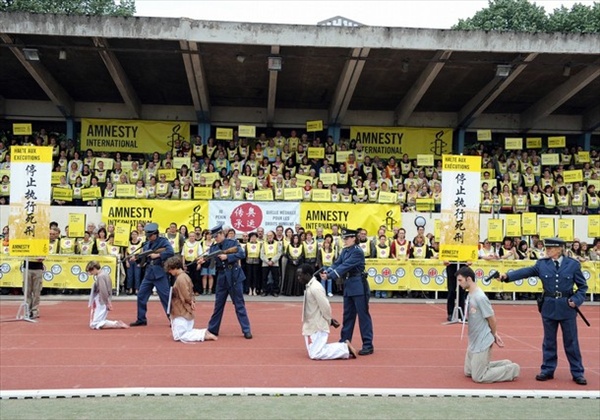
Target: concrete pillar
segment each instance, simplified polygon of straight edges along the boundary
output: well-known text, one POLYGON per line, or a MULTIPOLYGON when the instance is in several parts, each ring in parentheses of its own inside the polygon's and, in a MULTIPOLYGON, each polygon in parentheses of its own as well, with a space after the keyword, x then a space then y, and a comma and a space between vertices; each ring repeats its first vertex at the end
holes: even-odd
POLYGON ((335 145, 336 144, 338 144, 340 139, 341 128, 339 124, 328 125, 327 135, 329 136, 333 136, 335 145))
POLYGON ((196 133, 202 137, 203 144, 206 144, 209 137, 210 137, 211 131, 211 124, 207 122, 200 122, 199 120, 198 125, 198 133, 196 133))
POLYGON ((591 151, 591 141, 592 133, 590 132, 584 132, 581 137, 583 145, 583 150, 587 151, 591 151))
POLYGON ((74 119, 71 117, 67 117, 66 120, 66 135, 67 139, 71 139, 75 142, 77 142, 74 131, 74 119))
POLYGON ((464 152, 465 144, 465 129, 462 128, 458 130, 457 135, 457 141, 455 147, 453 147, 453 152, 456 154, 461 154, 464 152))

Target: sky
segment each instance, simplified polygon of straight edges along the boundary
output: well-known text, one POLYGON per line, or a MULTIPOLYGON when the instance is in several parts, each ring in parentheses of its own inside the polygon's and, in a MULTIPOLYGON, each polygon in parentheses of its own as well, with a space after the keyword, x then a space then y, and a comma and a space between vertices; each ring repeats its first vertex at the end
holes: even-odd
MULTIPOLYGON (((274 0, 269 1, 253 0, 230 1, 178 0, 136 0, 136 16, 163 17, 185 17, 200 20, 313 25, 319 22, 339 15, 369 26, 410 27, 446 29, 457 23, 459 19, 471 17, 478 11, 488 6, 488 0, 391 0, 387 1, 327 0, 316 1, 274 0)), ((566 1, 560 0, 536 0, 536 5, 543 6, 548 14, 562 5, 570 9, 573 4, 578 3, 593 5, 593 0, 566 1)))

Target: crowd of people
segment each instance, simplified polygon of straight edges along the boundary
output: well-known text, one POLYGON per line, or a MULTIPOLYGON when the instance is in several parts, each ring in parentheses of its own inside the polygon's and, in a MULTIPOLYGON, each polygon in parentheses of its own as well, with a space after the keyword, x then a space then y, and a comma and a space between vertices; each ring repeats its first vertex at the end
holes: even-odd
MULTIPOLYGON (((324 228, 318 227, 314 233, 298 224, 293 228, 280 225, 274 231, 266 231, 261 227, 250 233, 238 233, 232 228, 226 228, 226 238, 238 240, 245 252, 245 257, 241 260, 246 279, 244 283, 244 293, 250 296, 301 296, 304 290, 296 280, 297 269, 303 264, 309 264, 315 271, 329 268, 344 249, 340 226, 333 224, 331 233, 324 234, 324 228)), ((122 247, 114 244, 114 225, 88 223, 84 237, 70 237, 67 225, 63 233, 54 221, 50 227, 49 254, 72 255, 111 255, 118 258, 122 292, 130 295, 138 293, 145 269, 131 260, 131 256, 139 252, 145 240, 144 224, 140 223, 131 231, 128 246, 122 247)), ((406 230, 401 227, 389 231, 383 224, 374 235, 359 227, 356 240, 366 259, 394 259, 400 261, 419 259, 438 259, 439 244, 432 233, 426 233, 424 227, 419 227, 415 237, 407 239, 406 230)), ((188 230, 187 226, 171 223, 161 235, 170 243, 176 255, 180 256, 189 275, 196 295, 215 294, 215 260, 198 265, 194 263, 216 243, 210 230, 198 226, 193 230, 188 230)), ((485 238, 481 243, 478 258, 482 260, 534 260, 546 257, 544 242, 536 234, 526 240, 521 237, 505 237, 502 242, 492 242, 485 238)), ((580 262, 600 261, 600 238, 595 238, 592 245, 578 239, 568 244, 567 255, 580 262)), ((378 290, 373 292, 375 298, 401 297, 421 297, 429 295, 388 290, 378 290)), ((343 281, 327 279, 322 282, 328 296, 343 293, 343 281)), ((9 226, 4 226, 3 231, 4 241, 1 254, 8 254, 9 226)), ((493 296, 497 299, 512 299, 507 295, 499 293, 493 296)), ((73 293, 75 291, 54 289, 55 292, 73 293)), ((522 298, 531 298, 523 293, 522 298)))
MULTIPOLYGON (((217 141, 211 137, 205 143, 199 135, 188 141, 175 141, 170 151, 148 155, 136 153, 80 151, 72 141, 62 140, 56 135, 42 132, 30 137, 13 137, 10 141, 0 140, 0 171, 11 168, 9 145, 28 144, 53 146, 54 191, 69 190, 69 194, 55 194, 53 205, 100 205, 101 198, 119 198, 181 200, 208 198, 216 200, 313 200, 349 203, 398 203, 406 211, 439 211, 442 197, 442 161, 436 159, 432 166, 420 166, 414 156, 383 157, 366 154, 360 141, 340 139, 337 143, 331 135, 324 140, 291 130, 287 138, 279 131, 270 139, 263 134, 252 140, 235 136, 232 141, 217 141), (323 151, 323 158, 309 158, 309 148, 323 151), (97 196, 85 195, 85 189, 97 187, 97 196), (117 193, 117 185, 132 185, 117 193), (286 194, 293 190, 296 194, 286 194)), ((600 197, 596 187, 600 181, 600 153, 596 150, 587 151, 589 155, 581 154, 582 148, 549 149, 544 152, 558 156, 557 165, 543 165, 541 150, 505 150, 500 147, 487 147, 481 143, 467 152, 482 157, 481 212, 520 213, 531 211, 540 213, 597 214, 600 210, 600 197), (581 170, 581 181, 565 182, 564 171, 581 170)), ((9 202, 10 175, 5 171, 0 182, 0 205, 9 202)))

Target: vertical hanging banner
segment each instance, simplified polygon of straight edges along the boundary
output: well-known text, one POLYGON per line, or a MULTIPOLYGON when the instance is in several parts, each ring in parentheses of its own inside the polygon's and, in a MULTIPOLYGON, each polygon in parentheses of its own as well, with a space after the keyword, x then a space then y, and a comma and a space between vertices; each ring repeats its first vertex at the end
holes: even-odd
POLYGON ((588 236, 592 238, 600 237, 600 215, 589 215, 588 218, 588 236))
POLYGON ((558 219, 558 237, 568 242, 572 242, 574 239, 574 220, 570 218, 565 218, 561 219, 558 219))
POLYGON ((479 231, 479 217, 480 195, 472 192, 480 190, 481 174, 481 157, 474 156, 442 155, 442 166, 444 175, 442 181, 442 189, 444 193, 442 197, 441 212, 442 233, 440 243, 440 259, 450 261, 472 261, 478 259, 479 231))
POLYGON ((521 236, 522 232, 521 219, 521 214, 507 214, 506 217, 506 236, 516 237, 521 236))
POLYGON ((550 217, 538 217, 538 230, 540 238, 543 239, 551 238, 555 237, 555 227, 554 218, 550 217))
POLYGON ((48 255, 51 191, 52 155, 52 147, 29 147, 11 146, 11 179, 9 221, 10 230, 9 243, 9 256, 43 256, 48 255))
POLYGON ((537 226, 537 213, 522 213, 522 234, 530 236, 531 235, 535 235, 538 233, 537 226))
POLYGON ((488 219, 488 234, 487 239, 491 242, 502 242, 504 235, 504 219, 488 219))

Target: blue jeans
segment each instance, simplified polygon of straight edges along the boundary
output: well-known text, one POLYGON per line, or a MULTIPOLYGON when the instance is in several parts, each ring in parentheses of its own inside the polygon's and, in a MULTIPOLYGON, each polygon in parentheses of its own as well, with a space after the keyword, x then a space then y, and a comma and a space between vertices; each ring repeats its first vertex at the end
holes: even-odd
POLYGON ((156 287, 157 292, 164 310, 167 315, 167 309, 170 289, 167 277, 166 276, 151 280, 145 278, 142 282, 137 295, 137 321, 146 321, 147 303, 152 293, 152 289, 156 287))
POLYGON ((321 284, 328 294, 331 294, 332 292, 332 281, 331 279, 327 279, 325 280, 321 280, 321 284))

